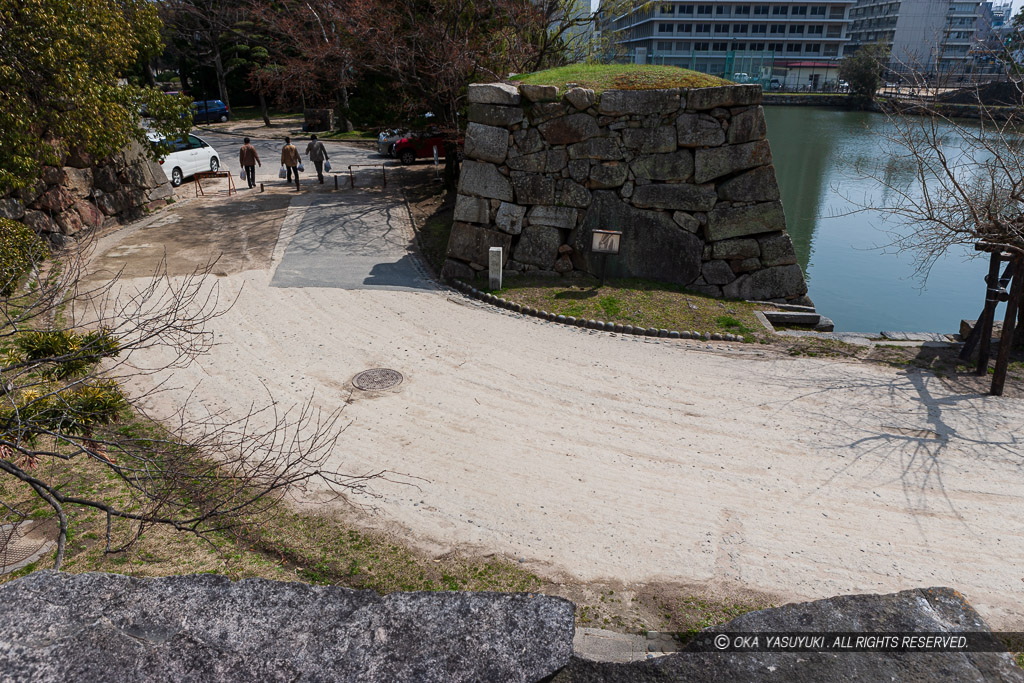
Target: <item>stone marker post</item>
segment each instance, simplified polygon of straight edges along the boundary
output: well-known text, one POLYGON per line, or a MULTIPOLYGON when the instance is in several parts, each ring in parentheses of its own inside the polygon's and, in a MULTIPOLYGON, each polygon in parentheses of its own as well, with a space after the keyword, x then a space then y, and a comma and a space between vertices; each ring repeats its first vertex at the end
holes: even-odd
POLYGON ((502 247, 491 247, 489 250, 489 285, 491 290, 497 290, 501 288, 502 284, 502 247))

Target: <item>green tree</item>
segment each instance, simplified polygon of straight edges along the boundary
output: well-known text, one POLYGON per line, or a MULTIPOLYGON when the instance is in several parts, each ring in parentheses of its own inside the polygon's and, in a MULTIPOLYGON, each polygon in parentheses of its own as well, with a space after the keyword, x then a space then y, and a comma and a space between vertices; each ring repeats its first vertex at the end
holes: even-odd
POLYGON ((154 3, 144 0, 0 0, 0 194, 33 183, 45 165, 59 165, 70 149, 77 149, 101 159, 123 148, 131 139, 144 142, 148 132, 140 117, 144 107, 153 117, 150 128, 167 136, 184 134, 190 126, 188 99, 167 96, 151 88, 129 84, 122 78, 141 61, 147 61, 162 50, 160 24, 154 3))
POLYGON ((888 56, 888 51, 883 45, 868 45, 860 48, 851 56, 845 58, 842 62, 839 69, 839 77, 849 83, 849 96, 857 106, 864 108, 874 101, 876 92, 880 85, 882 69, 888 56))

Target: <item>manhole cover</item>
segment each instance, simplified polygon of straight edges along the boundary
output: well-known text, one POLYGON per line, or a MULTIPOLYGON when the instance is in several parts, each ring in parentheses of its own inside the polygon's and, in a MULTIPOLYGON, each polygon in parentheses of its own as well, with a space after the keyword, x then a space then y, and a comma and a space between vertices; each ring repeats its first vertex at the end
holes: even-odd
POLYGON ((399 385, 404 379, 401 373, 391 369, 383 368, 376 368, 361 372, 354 377, 352 381, 355 387, 362 390, 373 391, 377 391, 389 389, 399 385))

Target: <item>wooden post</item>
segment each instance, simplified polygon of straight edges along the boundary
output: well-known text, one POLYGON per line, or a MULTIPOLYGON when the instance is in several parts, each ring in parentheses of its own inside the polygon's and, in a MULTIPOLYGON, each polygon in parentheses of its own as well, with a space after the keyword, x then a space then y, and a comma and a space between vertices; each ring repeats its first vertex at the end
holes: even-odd
POLYGON ((1004 387, 1011 349, 1013 342, 1017 312, 1021 302, 1022 288, 1024 288, 1024 257, 1017 255, 1014 259, 1014 274, 1010 288, 1010 292, 992 383, 990 394, 996 396, 1002 395, 1004 387))
POLYGON ((1000 289, 999 278, 1000 251, 992 251, 989 272, 986 278, 987 286, 985 304, 982 315, 976 323, 975 330, 980 336, 980 343, 976 374, 980 376, 987 374, 990 355, 991 337, 995 311, 999 301, 999 293, 1000 289))

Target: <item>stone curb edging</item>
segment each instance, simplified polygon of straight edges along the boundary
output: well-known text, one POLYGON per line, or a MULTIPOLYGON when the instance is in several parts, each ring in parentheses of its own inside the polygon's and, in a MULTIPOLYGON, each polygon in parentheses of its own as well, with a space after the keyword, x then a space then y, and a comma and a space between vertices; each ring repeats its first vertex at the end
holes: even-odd
POLYGON ((451 285, 464 293, 485 303, 526 315, 573 327, 641 336, 675 339, 689 339, 711 341, 744 342, 743 337, 739 335, 714 333, 702 333, 695 331, 681 331, 662 329, 637 327, 615 323, 579 318, 552 313, 521 305, 479 290, 460 280, 452 280, 451 285))

